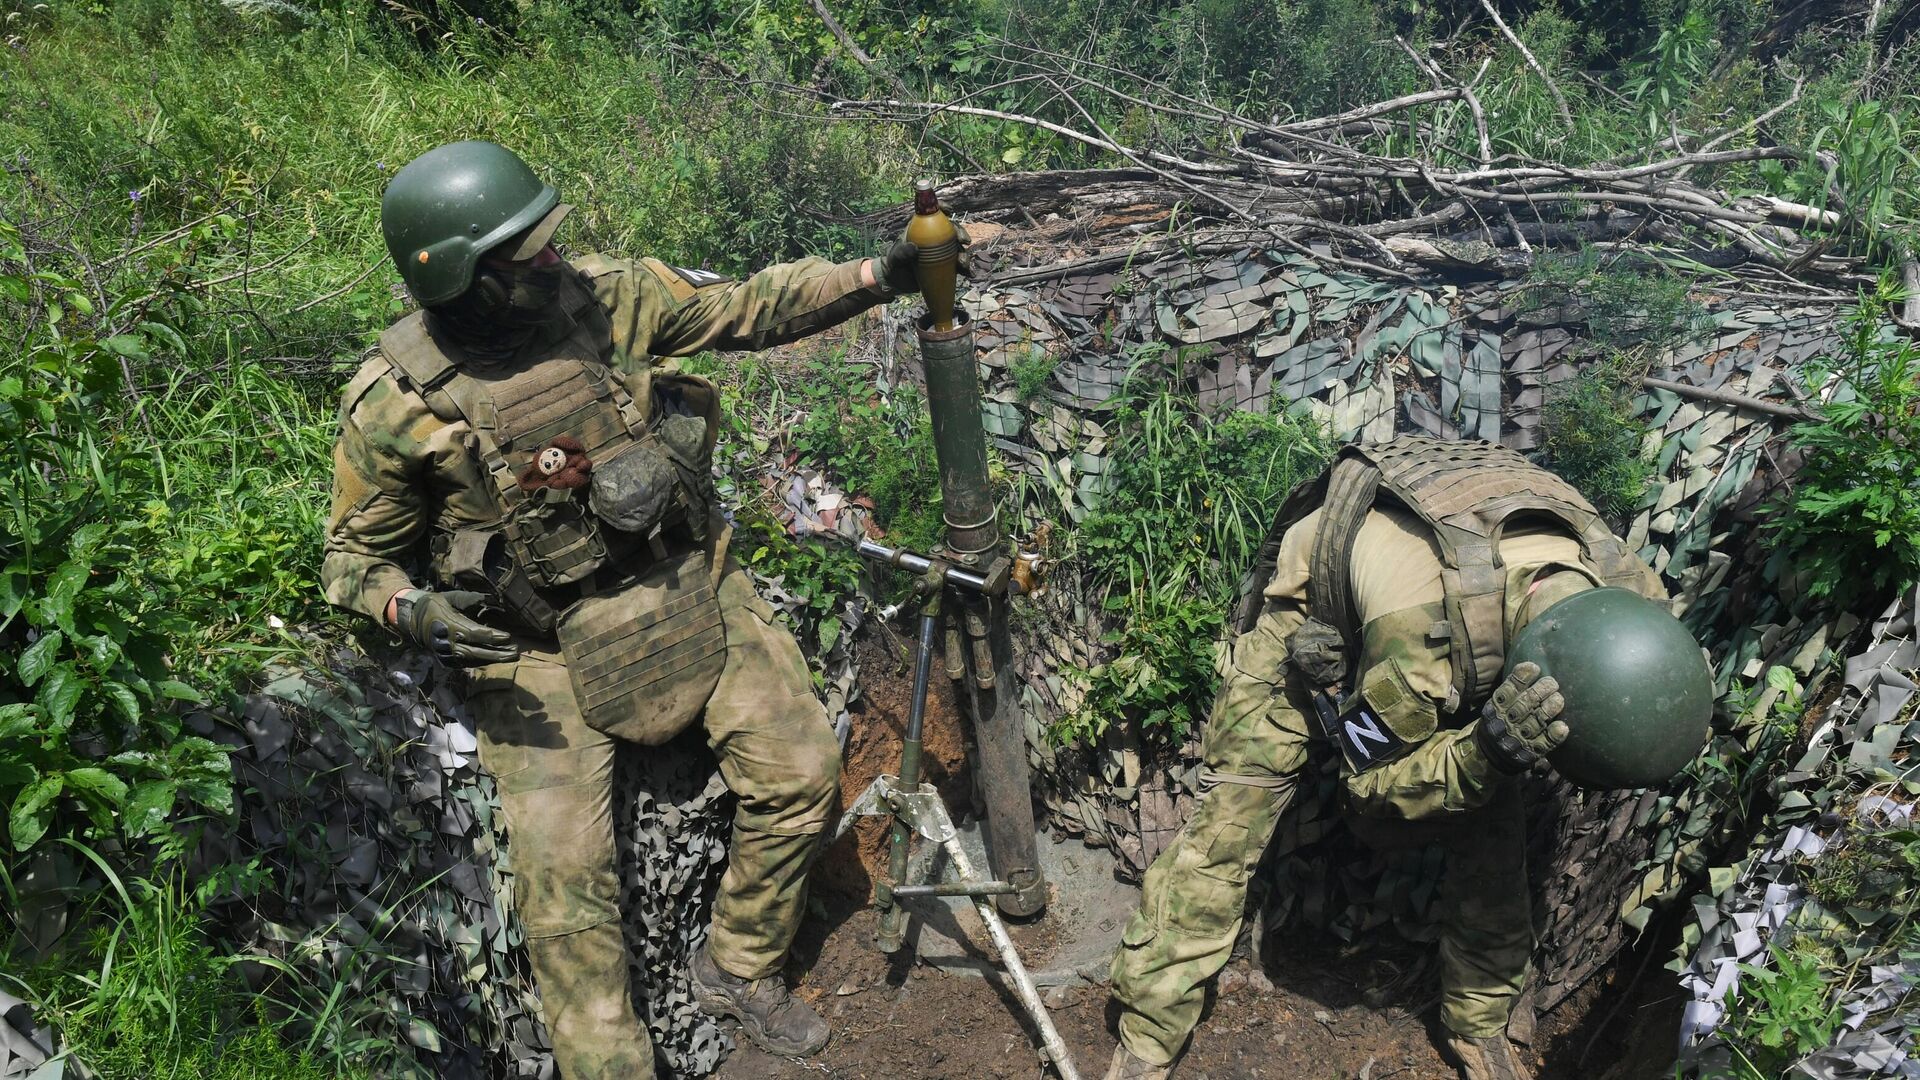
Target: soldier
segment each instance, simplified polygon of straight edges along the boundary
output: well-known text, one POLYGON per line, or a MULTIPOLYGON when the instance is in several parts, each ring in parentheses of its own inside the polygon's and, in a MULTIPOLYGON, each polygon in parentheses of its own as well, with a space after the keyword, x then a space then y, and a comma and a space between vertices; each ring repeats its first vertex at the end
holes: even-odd
POLYGON ((330 602, 375 618, 449 665, 466 667, 483 762, 496 778, 511 839, 520 914, 561 1074, 569 1080, 652 1077, 650 1036, 631 1006, 617 897, 610 786, 617 739, 659 744, 699 720, 737 802, 728 864, 692 980, 702 1009, 739 1019, 751 1040, 775 1054, 814 1054, 828 1041, 827 1023, 787 989, 779 973, 803 911, 806 871, 838 793, 839 748, 796 643, 727 552, 728 532, 710 478, 720 401, 707 381, 654 364, 653 358, 717 349, 760 349, 795 340, 915 288, 913 245, 898 243, 883 257, 833 264, 815 258, 769 267, 740 282, 647 259, 561 258, 550 241, 570 209, 518 156, 490 142, 464 141, 430 150, 398 172, 382 198, 382 230, 393 261, 421 309, 393 325, 344 391, 322 578, 330 602), (417 580, 408 568, 423 557, 430 581, 417 580))
POLYGON ((1442 1022, 1446 1047, 1469 1080, 1527 1080, 1505 1030, 1526 978, 1533 940, 1518 773, 1548 764, 1582 787, 1635 787, 1663 781, 1685 766, 1706 740, 1712 702, 1711 677, 1701 650, 1667 608, 1659 579, 1604 527, 1589 504, 1566 483, 1500 446, 1409 438, 1344 450, 1330 471, 1289 496, 1248 578, 1203 743, 1202 797, 1190 820, 1146 873, 1141 907, 1126 926, 1111 972, 1120 1035, 1107 1080, 1164 1079, 1200 1017, 1206 983, 1225 965, 1240 931, 1248 880, 1293 794, 1311 745, 1331 743, 1340 753, 1347 817, 1363 840, 1398 832, 1444 844, 1449 868, 1441 887, 1442 1022))

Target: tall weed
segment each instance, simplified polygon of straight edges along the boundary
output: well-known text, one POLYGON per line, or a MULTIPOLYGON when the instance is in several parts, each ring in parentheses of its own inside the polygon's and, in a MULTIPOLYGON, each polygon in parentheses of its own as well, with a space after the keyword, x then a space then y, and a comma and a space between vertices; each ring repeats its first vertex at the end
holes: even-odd
POLYGON ((1106 638, 1118 655, 1088 672, 1089 689, 1083 709, 1058 721, 1051 735, 1062 743, 1096 738, 1118 717, 1128 717, 1154 737, 1177 742, 1204 712, 1215 688, 1213 653, 1238 584, 1286 492, 1325 465, 1332 453, 1331 438, 1309 420, 1232 411, 1217 415, 1202 410, 1178 374, 1150 353, 1139 360, 1124 387, 1111 429, 1117 433, 1109 455, 1111 488, 1077 533, 1078 549, 1120 627, 1106 638))
POLYGON ((205 916, 208 900, 230 881, 220 877, 195 888, 186 884, 177 867, 166 876, 123 884, 115 877, 109 902, 117 906, 67 943, 66 952, 27 969, 20 985, 35 1003, 40 1018, 58 1028, 65 1052, 104 1080, 322 1080, 361 1075, 356 1069, 323 1068, 309 1053, 293 1049, 280 1037, 287 1018, 274 1015, 268 999, 251 993, 236 966, 244 958, 218 953, 207 940, 205 916))
POLYGON ((1791 431, 1791 444, 1805 455, 1791 490, 1768 525, 1777 542, 1776 565, 1804 576, 1811 594, 1848 604, 1865 601, 1920 579, 1920 346, 1887 333, 1879 314, 1903 295, 1890 281, 1883 281, 1850 318, 1838 355, 1808 371, 1808 388, 1820 396, 1815 406, 1819 419, 1796 424, 1791 431))

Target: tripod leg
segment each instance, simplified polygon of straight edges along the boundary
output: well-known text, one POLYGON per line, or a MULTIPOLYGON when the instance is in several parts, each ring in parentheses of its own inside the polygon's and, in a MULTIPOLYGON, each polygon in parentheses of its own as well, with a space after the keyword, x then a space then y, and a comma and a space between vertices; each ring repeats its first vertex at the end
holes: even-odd
MULTIPOLYGON (((939 614, 937 607, 931 604, 921 614, 915 661, 913 692, 907 729, 902 748, 899 783, 901 791, 911 792, 919 789, 924 720, 930 681, 934 645, 938 634, 939 614)), ((889 856, 889 885, 905 884, 913 822, 902 821, 896 809, 891 829, 889 856)), ((892 898, 889 892, 883 905, 875 943, 882 952, 891 953, 900 949, 905 933, 906 910, 892 898)))
MULTIPOLYGON (((973 902, 1000 954, 1004 966, 1020 1000, 1040 1033, 1045 1053, 1054 1064, 1061 1080, 1080 1080, 1072 1059, 1010 937, 992 899, 975 895, 973 902)), ((944 805, 934 796, 929 798, 940 821, 943 843, 959 880, 965 882, 976 881, 972 865, 952 825, 944 805)))

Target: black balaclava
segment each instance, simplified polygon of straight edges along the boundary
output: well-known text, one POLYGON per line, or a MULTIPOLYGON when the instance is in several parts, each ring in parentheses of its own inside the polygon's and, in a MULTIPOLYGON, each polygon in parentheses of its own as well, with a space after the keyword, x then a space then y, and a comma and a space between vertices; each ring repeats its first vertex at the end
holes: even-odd
POLYGON ((458 297, 428 309, 470 355, 479 360, 498 360, 513 356, 558 314, 556 303, 565 274, 571 269, 565 261, 557 261, 547 266, 488 266, 479 271, 490 281, 477 281, 458 297))

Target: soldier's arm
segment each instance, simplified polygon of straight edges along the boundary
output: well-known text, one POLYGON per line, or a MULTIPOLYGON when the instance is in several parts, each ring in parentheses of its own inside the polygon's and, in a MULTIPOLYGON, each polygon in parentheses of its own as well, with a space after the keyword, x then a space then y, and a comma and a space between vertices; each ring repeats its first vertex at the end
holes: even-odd
POLYGON ((1391 689, 1381 702, 1369 702, 1388 715, 1382 718, 1397 732, 1430 732, 1404 755, 1348 777, 1347 786, 1354 808, 1372 818, 1421 819, 1466 812, 1483 806, 1492 798, 1503 776, 1487 761, 1472 737, 1473 726, 1436 731, 1440 714, 1451 711, 1452 672, 1445 643, 1431 639, 1425 631, 1444 614, 1436 604, 1378 618, 1365 629, 1364 655, 1371 664, 1360 676, 1363 695, 1382 685, 1391 689))
POLYGON ((330 603, 384 622, 392 596, 414 586, 402 564, 413 551, 426 527, 426 510, 420 490, 422 462, 407 453, 410 433, 432 416, 414 396, 401 390, 390 376, 362 373, 343 395, 341 433, 334 449, 335 471, 321 574, 322 587, 330 603))
POLYGON ((714 275, 677 269, 651 258, 628 262, 589 258, 579 265, 593 279, 596 293, 613 318, 615 344, 633 355, 685 356, 709 349, 758 350, 796 340, 832 326, 889 299, 889 294, 875 283, 870 259, 835 264, 815 257, 768 267, 739 282, 714 275))
POLYGON ((1433 818, 1475 810, 1491 800, 1504 776, 1485 759, 1475 742, 1471 726, 1436 733, 1405 756, 1351 777, 1346 783, 1355 809, 1370 817, 1408 819, 1433 818))

